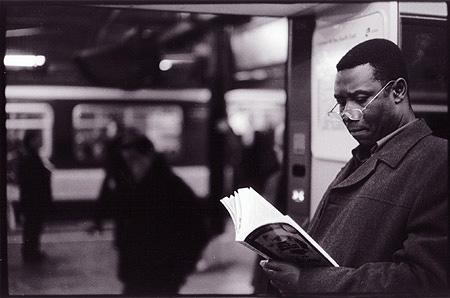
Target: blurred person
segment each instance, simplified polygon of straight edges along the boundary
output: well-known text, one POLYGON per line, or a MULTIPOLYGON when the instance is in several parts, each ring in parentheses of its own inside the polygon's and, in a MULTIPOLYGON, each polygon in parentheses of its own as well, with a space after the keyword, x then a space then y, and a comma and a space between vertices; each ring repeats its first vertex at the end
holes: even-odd
MULTIPOLYGON (((283 175, 281 166, 283 163, 283 159, 284 151, 283 153, 284 141, 284 124, 282 123, 277 125, 273 131, 274 137, 273 151, 275 154, 278 165, 278 169, 272 172, 267 179, 262 194, 264 198, 279 210, 284 212, 285 205, 283 192, 285 188, 285 182, 282 176, 283 175)), ((265 274, 263 273, 259 264, 263 258, 257 254, 255 262, 255 265, 253 270, 252 283, 254 294, 266 294, 269 280, 265 274)))
POLYGON ((49 168, 45 166, 43 160, 39 154, 39 151, 43 144, 41 132, 36 130, 26 130, 23 140, 23 149, 20 155, 18 163, 18 177, 17 177, 20 193, 20 212, 23 217, 23 234, 22 257, 25 262, 37 262, 41 261, 45 258, 45 254, 40 250, 40 239, 44 222, 52 204, 51 177, 51 172, 49 168))
POLYGON ((120 152, 125 166, 125 171, 129 178, 119 188, 118 199, 114 202, 116 233, 116 244, 119 259, 118 270, 118 275, 124 286, 124 294, 131 295, 169 295, 176 294, 185 281, 186 276, 193 271, 202 251, 208 240, 204 224, 204 218, 197 197, 182 179, 175 175, 162 154, 155 151, 153 144, 149 139, 142 135, 128 135, 122 139, 120 152))
POLYGON ((283 158, 284 136, 284 123, 277 125, 273 131, 273 139, 274 137, 273 146, 273 153, 270 153, 271 156, 276 158, 277 166, 273 166, 274 168, 266 180, 264 187, 263 193, 265 198, 275 206, 278 208, 282 208, 283 206, 282 198, 279 197, 280 189, 280 182, 282 173, 281 166, 283 162, 283 158))
POLYGON ((129 128, 125 128, 120 120, 111 118, 106 127, 106 138, 104 141, 104 159, 103 168, 105 174, 95 206, 94 211, 94 224, 88 228, 88 233, 103 232, 103 221, 107 218, 113 218, 113 207, 118 196, 120 184, 126 183, 127 179, 129 179, 126 174, 125 165, 121 155, 121 144, 124 134, 136 134, 136 130, 129 128))
POLYGON ((266 187, 266 183, 271 176, 278 171, 280 166, 277 155, 274 138, 276 133, 274 129, 270 128, 263 130, 255 130, 250 121, 248 115, 238 113, 231 117, 229 121, 222 119, 216 125, 219 132, 225 136, 225 146, 226 162, 233 170, 233 182, 230 189, 234 190, 241 187, 252 187, 258 192, 263 193, 266 187))
MULTIPOLYGON (((240 137, 234 131, 226 117, 222 117, 216 122, 215 129, 223 139, 223 144, 224 148, 223 155, 223 166, 224 172, 223 193, 229 193, 236 189, 236 186, 240 178, 239 176, 240 172, 240 167, 242 160, 242 154, 243 148, 240 137)), ((214 205, 210 209, 214 234, 222 234, 225 230, 226 222, 225 220, 228 216, 219 201, 213 201, 214 205)), ((215 263, 215 255, 213 259, 208 261, 209 265, 203 265, 204 269, 215 263)))
MULTIPOLYGON (((224 156, 225 156, 224 160, 225 166, 228 170, 230 174, 225 178, 229 179, 224 183, 224 193, 230 193, 236 189, 237 180, 238 176, 238 169, 240 164, 242 160, 242 152, 243 146, 241 141, 241 137, 236 134, 231 126, 229 122, 226 118, 222 118, 217 121, 215 128, 217 132, 224 137, 224 156)), ((220 208, 222 211, 222 206, 220 208)))
POLYGON ((263 193, 266 187, 266 183, 271 176, 279 170, 280 166, 274 147, 274 129, 269 129, 265 131, 254 131, 253 140, 248 146, 244 146, 242 154, 237 188, 244 187, 253 187, 258 193, 263 193))
POLYGON ((18 162, 20 156, 20 152, 22 144, 22 140, 16 137, 13 133, 9 131, 7 135, 7 156, 6 169, 7 191, 7 213, 8 231, 15 231, 17 227, 17 223, 18 219, 16 216, 15 211, 13 204, 14 199, 19 197, 19 192, 17 176, 18 162))
POLYGON ((353 156, 338 174, 325 193, 308 228, 309 233, 336 261, 341 267, 300 268, 294 264, 275 261, 262 261, 261 265, 275 287, 283 294, 314 293, 375 293, 448 293, 448 174, 448 156, 447 141, 432 135, 432 132, 423 119, 416 119, 409 100, 408 77, 402 53, 396 44, 384 39, 371 39, 354 47, 338 62, 334 90, 337 103, 329 114, 335 113, 359 144, 352 152, 353 156))

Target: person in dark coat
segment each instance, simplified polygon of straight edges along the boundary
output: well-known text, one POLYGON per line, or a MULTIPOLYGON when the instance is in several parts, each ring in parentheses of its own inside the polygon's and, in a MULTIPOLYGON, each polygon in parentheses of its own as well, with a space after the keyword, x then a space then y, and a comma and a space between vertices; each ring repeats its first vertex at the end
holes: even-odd
POLYGON ((311 236, 332 256, 341 267, 302 268, 283 262, 264 261, 260 264, 273 283, 282 293, 343 292, 350 293, 406 293, 418 295, 436 293, 448 293, 447 267, 448 263, 448 160, 447 141, 434 136, 424 120, 416 119, 409 101, 406 67, 399 49, 392 41, 381 39, 372 39, 357 45, 346 54, 337 65, 337 74, 335 82, 336 114, 341 117, 349 132, 358 141, 359 146, 353 150, 353 156, 330 185, 316 211, 308 230, 311 236))
POLYGON ((236 188, 252 186, 257 192, 263 193, 266 187, 266 183, 270 176, 277 172, 280 167, 279 161, 277 159, 276 153, 273 148, 274 142, 274 134, 273 130, 269 130, 265 131, 255 131, 253 141, 250 146, 244 146, 242 153, 239 175, 239 180, 236 188))
POLYGON ((40 239, 43 228, 44 221, 51 207, 52 200, 51 183, 51 172, 44 164, 39 154, 39 150, 42 146, 42 137, 40 131, 32 130, 27 130, 24 136, 23 143, 23 151, 19 159, 18 166, 18 182, 20 193, 20 211, 23 216, 23 234, 22 257, 25 262, 34 262, 41 261, 45 256, 40 250, 40 239))
POLYGON ((93 220, 94 218, 94 224, 88 228, 88 233, 103 232, 103 220, 114 217, 113 208, 119 198, 118 197, 120 186, 129 180, 124 162, 121 156, 121 150, 122 138, 126 135, 136 134, 135 130, 129 128, 125 128, 119 120, 115 119, 111 119, 106 128, 106 138, 104 142, 104 160, 103 167, 105 175, 100 190, 94 209, 93 220))
POLYGON ((116 242, 119 260, 118 272, 120 280, 124 283, 124 294, 131 295, 169 295, 176 294, 185 281, 186 276, 193 271, 204 247, 207 243, 207 235, 204 223, 204 218, 197 197, 184 181, 174 174, 163 155, 155 151, 153 144, 145 136, 135 135, 123 139, 121 153, 128 173, 131 178, 129 183, 124 183, 120 188, 120 197, 115 206, 116 236, 116 242))

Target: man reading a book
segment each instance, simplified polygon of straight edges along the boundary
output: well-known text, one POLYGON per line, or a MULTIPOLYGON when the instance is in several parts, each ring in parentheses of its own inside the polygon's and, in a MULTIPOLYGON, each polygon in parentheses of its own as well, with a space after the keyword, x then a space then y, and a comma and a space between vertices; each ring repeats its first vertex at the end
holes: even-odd
POLYGON ((447 141, 434 136, 423 119, 416 119, 410 103, 408 88, 408 77, 405 64, 399 48, 392 42, 382 39, 372 39, 355 46, 337 64, 334 93, 337 103, 329 114, 342 120, 350 133, 360 145, 352 151, 353 157, 338 174, 325 193, 308 228, 308 232, 341 267, 300 268, 294 264, 274 261, 262 261, 261 265, 275 287, 283 293, 370 292, 446 293, 448 287, 447 272, 448 260, 447 243, 448 221, 447 141))

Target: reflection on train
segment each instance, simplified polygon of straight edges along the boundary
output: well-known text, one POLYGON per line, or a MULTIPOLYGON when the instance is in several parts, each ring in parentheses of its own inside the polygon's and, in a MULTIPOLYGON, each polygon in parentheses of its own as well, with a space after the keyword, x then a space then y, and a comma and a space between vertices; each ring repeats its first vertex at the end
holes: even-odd
POLYGON ((182 293, 195 294, 251 294, 256 288, 252 283, 255 254, 233 242, 234 233, 217 201, 240 186, 252 186, 301 224, 307 224, 328 185, 348 159, 355 144, 342 124, 329 121, 325 115, 334 104, 333 85, 337 59, 358 41, 380 37, 392 40, 402 47, 409 69, 411 102, 416 115, 425 119, 436 135, 448 138, 448 57, 447 8, 445 3, 376 2, 372 3, 267 3, 210 5, 206 4, 176 6, 174 1, 160 4, 114 6, 60 5, 52 5, 8 3, 6 13, 6 116, 7 158, 6 173, 9 238, 10 294, 118 294, 121 290, 114 275, 114 250, 108 251, 101 245, 111 238, 90 238, 82 232, 90 216, 104 177, 105 146, 110 122, 115 121, 136 129, 153 141, 156 150, 164 153, 173 169, 192 189, 207 208, 215 235, 182 293), (21 223, 17 213, 19 194, 15 169, 23 134, 28 130, 42 131, 43 143, 40 154, 52 170, 52 188, 55 204, 50 220, 53 230, 46 235, 45 245, 63 256, 61 262, 73 266, 65 270, 78 278, 65 289, 55 286, 56 273, 47 277, 25 275, 17 252, 21 223), (77 265, 80 258, 68 252, 77 240, 87 245, 79 249, 89 259, 98 257, 98 246, 103 248, 106 258, 103 268, 77 265), (99 273, 111 284, 101 285, 101 278, 90 288, 84 285, 89 279, 80 267, 99 273))

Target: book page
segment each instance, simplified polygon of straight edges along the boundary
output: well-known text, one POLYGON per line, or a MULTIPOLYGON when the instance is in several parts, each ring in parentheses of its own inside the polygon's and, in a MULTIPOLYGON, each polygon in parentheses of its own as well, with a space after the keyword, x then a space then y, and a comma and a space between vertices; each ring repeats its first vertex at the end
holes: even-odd
POLYGON ((222 199, 221 198, 221 202, 225 207, 229 213, 234 225, 235 230, 236 230, 237 224, 235 212, 235 206, 234 197, 232 196, 230 197, 226 197, 222 199))
POLYGON ((267 223, 280 220, 285 216, 280 212, 255 191, 251 188, 244 188, 238 190, 238 199, 241 203, 242 211, 242 224, 236 236, 236 240, 241 241, 252 231, 256 228, 267 223))
POLYGON ((242 214, 241 201, 239 198, 239 194, 236 192, 234 192, 235 211, 236 215, 236 219, 237 223, 236 230, 237 232, 241 230, 242 222, 242 214))

